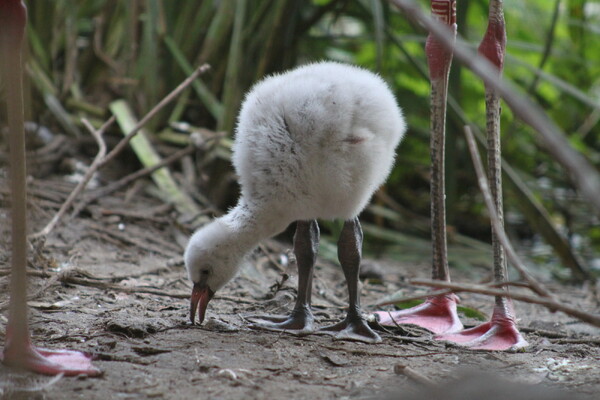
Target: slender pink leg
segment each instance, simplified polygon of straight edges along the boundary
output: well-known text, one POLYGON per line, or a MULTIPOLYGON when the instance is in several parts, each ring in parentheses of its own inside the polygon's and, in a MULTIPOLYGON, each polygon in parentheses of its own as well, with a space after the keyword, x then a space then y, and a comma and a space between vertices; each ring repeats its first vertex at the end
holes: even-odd
POLYGON ((44 374, 55 375, 62 373, 66 375, 97 375, 101 372, 91 365, 90 357, 78 352, 63 350, 56 351, 35 348, 31 343, 27 319, 26 286, 27 247, 26 234, 26 203, 25 139, 23 129, 24 119, 22 79, 21 47, 27 18, 26 9, 21 0, 1 0, 0 5, 0 69, 2 80, 6 85, 9 131, 7 141, 9 145, 12 229, 11 282, 10 310, 4 351, 0 355, 0 359, 4 364, 44 374))
MULTIPOLYGON (((474 349, 489 350, 506 350, 522 348, 528 344, 519 332, 515 322, 514 312, 510 299, 498 296, 495 300, 496 305, 490 322, 481 325, 458 333, 440 335, 435 339, 452 341, 474 349)), ((500 116, 500 99, 493 89, 486 86, 486 108, 488 144, 488 158, 489 184, 499 221, 503 224, 503 209, 501 173, 500 116)), ((506 35, 502 6, 503 0, 490 0, 489 25, 478 51, 498 68, 498 73, 502 72, 505 51, 506 35)), ((505 254, 494 230, 492 230, 492 242, 494 266, 494 276, 496 282, 503 282, 507 279, 505 254)))
MULTIPOLYGON (((432 162, 431 173, 431 219, 433 260, 432 261, 432 279, 450 281, 447 256, 445 191, 445 170, 444 166, 445 152, 445 127, 448 81, 453 53, 444 48, 434 36, 430 34, 427 39, 426 47, 431 83, 431 141, 430 145, 432 162)), ((421 305, 410 309, 392 312, 390 317, 390 313, 379 311, 374 313, 382 325, 389 326, 406 323, 418 325, 430 330, 435 333, 454 332, 463 328, 456 312, 457 297, 453 295, 430 297, 421 305)), ((456 0, 431 0, 432 15, 440 21, 450 27, 452 35, 456 36, 456 0)))

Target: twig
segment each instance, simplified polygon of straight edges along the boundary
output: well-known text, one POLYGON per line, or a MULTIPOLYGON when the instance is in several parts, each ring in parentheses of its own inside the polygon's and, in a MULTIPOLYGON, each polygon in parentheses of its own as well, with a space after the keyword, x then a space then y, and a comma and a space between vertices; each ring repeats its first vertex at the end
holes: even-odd
POLYGON ((113 159, 123 150, 142 127, 164 107, 173 100, 199 76, 205 72, 210 68, 208 64, 204 64, 198 68, 176 88, 164 98, 134 126, 124 138, 107 154, 104 142, 101 138, 104 132, 115 120, 115 116, 113 116, 101 126, 97 132, 84 118, 82 121, 90 131, 97 141, 100 148, 98 154, 82 180, 71 193, 59 211, 46 226, 40 231, 30 236, 30 238, 37 238, 48 235, 55 227, 68 209, 73 203, 75 199, 85 187, 95 172, 104 166, 113 159))
POLYGON ((146 287, 128 287, 95 279, 77 277, 67 272, 60 275, 59 280, 64 283, 97 288, 100 289, 105 289, 128 293, 143 293, 175 298, 188 299, 190 294, 185 293, 169 292, 158 289, 146 287))
MULTIPOLYGON (((397 299, 393 299, 384 301, 370 305, 377 308, 378 307, 411 301, 418 300, 426 299, 432 297, 454 293, 451 289, 443 289, 441 290, 431 291, 420 295, 416 295, 403 297, 397 299)), ((530 288, 532 287, 529 284, 521 282, 492 282, 484 286, 489 288, 493 288, 505 286, 510 286, 530 288)))
MULTIPOLYGON (((31 301, 36 299, 46 292, 47 289, 56 284, 59 278, 58 276, 52 276, 51 279, 45 280, 43 287, 39 289, 34 293, 27 296, 27 301, 31 301)), ((0 302, 0 312, 2 312, 9 307, 9 300, 4 302, 0 302)), ((29 272, 27 275, 31 275, 29 272)))
POLYGON ((558 338, 556 339, 550 339, 551 342, 557 344, 587 344, 591 345, 600 346, 600 338, 587 338, 589 339, 583 338, 558 338))
POLYGON ((72 217, 77 215, 89 204, 100 198, 108 195, 124 187, 134 181, 149 175, 159 169, 172 163, 193 152, 194 152, 195 148, 192 144, 172 154, 158 163, 150 167, 146 167, 124 177, 119 180, 99 189, 81 201, 72 213, 72 217))
POLYGON ((492 198, 492 195, 488 186, 483 167, 474 138, 469 126, 464 126, 465 134, 468 146, 473 162, 478 180, 478 184, 483 195, 485 203, 489 213, 493 229, 502 246, 505 250, 507 256, 511 263, 519 272, 523 279, 527 281, 535 292, 540 295, 546 297, 553 298, 552 294, 540 283, 534 278, 529 273, 512 246, 504 230, 503 225, 500 220, 492 198))
POLYGON ((375 306, 373 307, 378 307, 395 304, 409 301, 420 300, 436 296, 448 294, 452 293, 452 290, 437 290, 439 291, 428 292, 424 294, 404 297, 398 299, 388 300, 376 303, 371 306, 375 306))
MULTIPOLYGON (((64 272, 72 275, 77 274, 92 280, 114 282, 122 280, 141 277, 147 275, 157 274, 164 271, 170 271, 169 267, 158 267, 153 269, 145 271, 123 275, 107 276, 96 276, 84 270, 73 268, 68 269, 68 272, 64 272)), ((60 276, 60 273, 53 273, 37 270, 27 269, 27 275, 29 276, 43 278, 52 278, 56 276, 60 276)), ((10 269, 6 268, 2 268, 0 271, 0 277, 10 275, 10 269)))
POLYGON ((515 293, 508 293, 503 290, 489 288, 485 286, 470 284, 420 279, 415 279, 410 281, 411 284, 431 287, 451 289, 456 292, 465 292, 476 293, 491 296, 500 296, 509 297, 514 300, 535 304, 542 305, 552 310, 557 310, 577 319, 595 326, 600 327, 600 315, 589 313, 553 300, 545 297, 536 297, 515 293))
POLYGON ((345 348, 341 348, 336 346, 332 346, 323 344, 321 347, 331 350, 336 351, 341 351, 348 352, 354 355, 373 357, 400 358, 410 358, 425 357, 429 357, 433 355, 437 355, 456 354, 455 352, 447 351, 427 352, 425 353, 399 354, 387 352, 371 352, 363 350, 353 350, 345 348))
POLYGON ((393 4, 423 25, 432 33, 445 48, 454 50, 454 57, 461 62, 484 80, 486 84, 495 89, 510 107, 515 115, 533 128, 538 132, 548 151, 564 167, 583 196, 595 207, 596 211, 600 214, 600 174, 583 155, 574 150, 566 139, 565 135, 538 105, 518 93, 514 86, 498 75, 497 70, 485 57, 475 55, 466 42, 458 37, 455 42, 454 36, 447 26, 437 23, 431 18, 425 15, 414 1, 408 0, 388 0, 393 4))
POLYGON ((275 258, 266 247, 264 244, 260 243, 258 247, 260 248, 260 249, 265 255, 270 262, 283 274, 285 274, 286 270, 286 268, 276 259, 275 258))
POLYGON ((402 374, 416 382, 423 385, 428 386, 434 386, 435 382, 426 376, 422 374, 414 369, 408 366, 400 364, 394 365, 394 372, 399 375, 402 374))
MULTIPOLYGON (((157 223, 166 224, 170 223, 173 219, 168 216, 159 216, 159 214, 164 214, 172 209, 172 204, 164 204, 145 211, 138 211, 123 209, 117 209, 105 208, 98 206, 95 210, 103 216, 116 216, 134 219, 144 220, 157 223)), ((90 211, 94 214, 94 210, 90 211)))
POLYGON ((561 332, 544 330, 540 329, 525 327, 520 327, 520 330, 524 333, 534 334, 538 336, 542 336, 551 339, 562 339, 569 338, 570 335, 561 332))
POLYGON ((125 243, 131 244, 145 250, 153 251, 159 254, 162 254, 169 257, 180 254, 181 248, 176 244, 162 240, 160 237, 153 235, 146 235, 139 239, 132 236, 124 232, 117 231, 113 229, 110 229, 102 225, 89 221, 85 221, 85 224, 94 230, 104 233, 125 243))
MULTIPOLYGON (((172 203, 180 214, 184 216, 194 216, 200 214, 201 210, 195 202, 191 198, 188 193, 182 190, 175 180, 169 169, 165 168, 161 168, 152 174, 152 179, 158 189, 157 195, 165 202, 172 203)), ((147 132, 142 129, 138 133, 136 137, 130 141, 130 145, 137 157, 144 167, 149 167, 160 162, 161 157, 153 145, 147 132)), ((110 103, 109 108, 116 115, 117 121, 123 134, 134 128, 137 123, 137 119, 133 111, 125 100, 118 100, 110 103)))
MULTIPOLYGON (((127 276, 105 277, 98 277, 78 269, 72 269, 58 273, 50 273, 42 271, 31 270, 27 271, 27 275, 43 278, 49 278, 60 282, 69 284, 96 288, 104 290, 112 290, 131 294, 136 293, 143 293, 167 297, 182 299, 189 299, 190 295, 187 293, 166 291, 159 289, 147 287, 126 287, 109 281, 121 280, 159 272, 164 268, 158 268, 153 270, 148 271, 138 274, 132 274, 127 276), (86 277, 73 276, 76 274, 81 274, 86 277)), ((255 301, 233 296, 229 296, 217 294, 214 299, 236 303, 251 304, 255 304, 255 301)), ((1 269, 0 276, 8 275, 8 269, 1 269)), ((0 304, 0 311, 2 309, 0 304)))
POLYGON ((104 159, 100 166, 101 167, 105 165, 117 156, 128 144, 141 128, 147 124, 149 120, 155 116, 160 110, 173 100, 197 78, 201 75, 209 70, 210 66, 208 64, 204 64, 199 67, 177 87, 148 112, 110 152, 104 159))
POLYGON ((46 236, 50 233, 73 203, 75 199, 85 188, 87 184, 100 166, 106 154, 106 145, 102 137, 104 133, 115 121, 115 117, 113 116, 102 125, 99 130, 95 130, 85 118, 81 119, 83 123, 93 136, 97 143, 99 148, 98 152, 83 178, 72 191, 59 210, 46 226, 40 231, 34 234, 30 235, 30 239, 33 239, 46 236))

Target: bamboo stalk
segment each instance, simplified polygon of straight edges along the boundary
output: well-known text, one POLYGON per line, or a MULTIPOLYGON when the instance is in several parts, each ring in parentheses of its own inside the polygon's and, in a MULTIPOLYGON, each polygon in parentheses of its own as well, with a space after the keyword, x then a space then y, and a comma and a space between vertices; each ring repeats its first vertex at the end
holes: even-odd
MULTIPOLYGON (((200 214, 200 209, 188 195, 180 189, 167 168, 163 167, 152 173, 152 178, 161 191, 164 201, 174 204, 177 210, 184 215, 193 216, 200 214)), ((150 141, 144 129, 141 129, 136 136, 130 140, 130 145, 143 165, 148 168, 161 163, 161 158, 155 150, 150 141)), ((116 100, 109 105, 110 109, 116 117, 117 122, 126 137, 126 132, 131 132, 138 123, 129 106, 124 100, 116 100)))

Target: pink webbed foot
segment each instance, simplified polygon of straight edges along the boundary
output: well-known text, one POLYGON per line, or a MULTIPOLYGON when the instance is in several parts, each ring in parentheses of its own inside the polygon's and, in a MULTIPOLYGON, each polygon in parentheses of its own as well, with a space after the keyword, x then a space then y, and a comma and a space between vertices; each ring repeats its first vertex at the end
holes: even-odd
POLYGON ((443 334, 435 336, 435 340, 441 340, 453 342, 465 347, 478 350, 500 351, 515 350, 526 347, 528 343, 520 333, 512 316, 505 308, 496 306, 494 310, 491 320, 474 328, 466 329, 460 332, 443 334))
POLYGON ((98 376, 102 372, 91 364, 91 358, 85 354, 80 352, 69 350, 53 350, 33 347, 31 344, 27 344, 24 349, 14 349, 15 346, 6 346, 3 355, 0 359, 5 365, 38 373, 48 375, 54 375, 63 374, 66 376, 75 376, 79 375, 98 376))
POLYGON ((413 324, 427 329, 436 334, 459 332, 463 327, 457 313, 457 307, 458 297, 454 294, 448 294, 428 298, 425 302, 417 306, 405 310, 386 312, 388 311, 378 311, 373 313, 377 319, 380 325, 391 327, 402 324, 413 324))

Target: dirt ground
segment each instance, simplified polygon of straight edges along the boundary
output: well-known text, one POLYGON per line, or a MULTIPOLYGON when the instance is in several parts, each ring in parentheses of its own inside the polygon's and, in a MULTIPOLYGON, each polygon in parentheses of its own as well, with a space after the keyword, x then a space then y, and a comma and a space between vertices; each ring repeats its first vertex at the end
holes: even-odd
MULTIPOLYGON (((280 313, 290 309, 295 297, 296 273, 293 261, 288 263, 289 246, 272 240, 263 244, 237 279, 225 287, 210 304, 204 325, 192 327, 188 321, 190 285, 180 258, 187 232, 176 223, 173 210, 144 193, 142 184, 133 189, 105 198, 55 230, 43 245, 38 243, 31 257, 29 316, 35 345, 51 348, 70 348, 90 352, 103 376, 53 379, 12 371, 0 365, 0 399, 28 398, 61 399, 253 399, 276 398, 313 399, 357 399, 408 398, 431 385, 441 385, 445 399, 455 390, 459 399, 482 398, 483 394, 464 395, 464 387, 483 389, 489 399, 507 389, 526 390, 526 386, 515 386, 514 382, 549 386, 552 391, 562 389, 593 397, 600 391, 600 331, 559 313, 553 314, 539 306, 522 303, 515 304, 520 326, 531 346, 521 353, 474 352, 431 340, 430 334, 413 327, 400 332, 381 332, 383 343, 375 345, 338 341, 319 335, 300 337, 250 329, 245 316, 264 313, 280 313), (484 384, 478 374, 483 373, 512 383, 484 384), (443 386, 463 374, 477 376, 449 386, 443 386)), ((313 300, 315 313, 319 326, 343 318, 346 298, 345 282, 339 266, 322 260, 318 262, 313 300)), ((401 288, 407 295, 423 291, 403 283, 404 279, 429 276, 427 255, 421 264, 400 265, 382 260, 365 260, 365 264, 383 269, 386 279, 382 285, 366 280, 362 287, 362 300, 365 312, 374 310, 372 304, 401 288)), ((74 185, 57 176, 31 180, 30 187, 32 229, 39 228, 53 215, 74 185)), ((3 201, 0 217, 2 248, 0 255, 0 346, 6 329, 9 257, 7 201, 3 201)), ((598 310, 598 302, 587 288, 556 285, 549 286, 563 302, 588 310, 598 310)), ((462 294, 462 304, 489 313, 493 302, 486 296, 462 294)), ((455 280, 485 278, 486 270, 478 270, 468 275, 454 274, 455 280)), ((0 194, 6 200, 6 184, 1 183, 0 194)), ((478 322, 464 317, 467 326, 478 322)))

